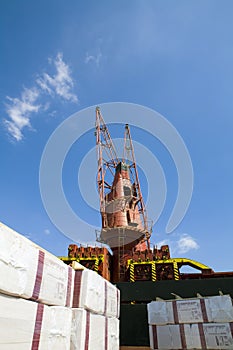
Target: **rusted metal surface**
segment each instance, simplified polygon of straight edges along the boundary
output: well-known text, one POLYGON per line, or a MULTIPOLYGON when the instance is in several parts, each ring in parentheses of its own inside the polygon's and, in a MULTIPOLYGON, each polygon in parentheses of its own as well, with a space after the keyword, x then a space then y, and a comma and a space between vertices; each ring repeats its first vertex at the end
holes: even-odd
POLYGON ((74 244, 70 244, 68 248, 68 257, 59 257, 65 264, 72 265, 73 260, 78 262, 87 268, 97 272, 99 274, 104 278, 109 281, 111 280, 111 274, 112 262, 111 255, 106 247, 88 247, 78 246, 74 244))
POLYGON ((97 185, 99 194, 100 206, 100 210, 102 221, 102 228, 100 234, 96 236, 98 241, 107 244, 111 247, 113 254, 113 268, 112 279, 114 282, 127 280, 127 261, 132 255, 132 250, 142 252, 150 251, 150 238, 152 225, 149 225, 145 206, 141 190, 132 140, 128 124, 125 125, 123 159, 119 158, 109 132, 98 106, 96 109, 96 129, 97 167, 97 185))

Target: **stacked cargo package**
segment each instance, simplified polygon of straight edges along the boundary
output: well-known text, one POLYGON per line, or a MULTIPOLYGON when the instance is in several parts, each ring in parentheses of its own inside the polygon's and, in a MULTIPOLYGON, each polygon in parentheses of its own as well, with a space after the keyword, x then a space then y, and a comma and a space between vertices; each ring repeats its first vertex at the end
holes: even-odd
POLYGON ((94 272, 83 268, 78 262, 75 267, 76 271, 48 252, 6 226, 0 222, 0 350, 66 350, 70 349, 89 350, 119 350, 119 291, 111 284, 94 272))
POLYGON ((151 349, 210 349, 233 349, 233 309, 231 297, 228 295, 221 295, 217 296, 192 299, 186 299, 167 301, 156 301, 148 304, 148 317, 150 341, 150 345, 151 349))
POLYGON ((96 273, 87 269, 75 271, 73 303, 73 323, 71 335, 71 350, 87 349, 94 350, 115 350, 119 349, 119 290, 114 286, 96 273))
POLYGON ((41 248, 15 231, 0 223, 0 293, 6 294, 36 301, 49 305, 68 306, 72 306, 73 280, 74 272, 71 267, 66 265, 56 257, 41 248))
POLYGON ((0 349, 5 350, 25 350, 29 349, 36 350, 52 349, 63 350, 70 349, 70 339, 72 319, 72 301, 74 278, 74 272, 71 267, 66 265, 61 261, 32 242, 0 222, 0 349))
POLYGON ((0 297, 0 350, 22 350, 26 349, 37 350, 47 350, 51 349, 68 350, 70 349, 70 343, 71 325, 72 313, 70 308, 57 306, 48 306, 43 304, 1 294, 0 297))

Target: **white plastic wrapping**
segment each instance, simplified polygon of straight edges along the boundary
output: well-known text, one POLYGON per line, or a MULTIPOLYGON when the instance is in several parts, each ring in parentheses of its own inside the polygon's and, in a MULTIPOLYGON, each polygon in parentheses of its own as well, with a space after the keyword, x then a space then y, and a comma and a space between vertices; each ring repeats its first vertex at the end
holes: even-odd
POLYGON ((24 299, 11 297, 6 295, 0 295, 0 350, 70 350, 70 342, 71 324, 72 312, 70 308, 60 307, 51 307, 24 299))
POLYGON ((74 282, 74 272, 71 267, 66 265, 60 260, 54 256, 50 254, 45 254, 43 271, 41 284, 40 291, 38 298, 39 301, 49 305, 72 306, 72 301, 74 282))
POLYGON ((15 296, 19 296, 23 298, 36 300, 43 303, 51 305, 72 306, 73 284, 74 277, 72 269, 56 257, 42 249, 32 242, 0 222, 0 292, 15 296))
POLYGON ((114 317, 119 318, 120 310, 120 290, 108 281, 104 280, 106 291, 106 306, 105 315, 109 317, 114 317))
POLYGON ((165 349, 163 350, 172 349, 182 349, 181 339, 180 336, 179 329, 179 325, 167 325, 161 326, 149 326, 150 345, 151 349, 165 349))
POLYGON ((0 290, 1 292, 24 297, 32 297, 38 261, 38 249, 30 241, 1 223, 0 224, 0 290))
POLYGON ((30 349, 32 343, 35 325, 36 316, 37 310, 37 304, 26 300, 13 298, 14 297, 0 295, 0 349, 9 350, 23 350, 30 349))
POLYGON ((207 349, 233 349, 233 340, 232 336, 233 328, 233 324, 231 323, 214 323, 212 324, 205 324, 204 323, 203 328, 207 349))
POLYGON ((207 317, 210 322, 233 322, 233 309, 231 297, 228 295, 224 295, 220 296, 216 296, 210 297, 205 299, 205 304, 207 313, 207 317))
POLYGON ((158 325, 173 324, 174 322, 174 317, 173 313, 172 302, 160 301, 152 301, 151 303, 147 304, 148 316, 148 323, 151 324, 158 325))
POLYGON ((48 344, 48 346, 43 348, 46 349, 51 349, 58 350, 56 349, 66 350, 70 350, 71 325, 72 323, 72 311, 70 308, 58 306, 52 306, 50 307, 49 308, 50 317, 49 328, 49 334, 48 341, 46 345, 48 344))
POLYGON ((224 349, 233 350, 233 337, 232 339, 233 323, 206 323, 202 324, 200 323, 198 324, 162 325, 158 326, 152 325, 149 326, 150 344, 151 349, 184 349, 182 350, 191 349, 197 349, 201 350, 210 349, 212 350, 217 349, 224 349))
POLYGON ((156 325, 174 324, 183 323, 192 323, 215 322, 233 322, 233 309, 231 297, 228 294, 223 296, 217 296, 202 298, 188 299, 169 301, 153 301, 147 305, 148 313, 148 323, 156 325))
POLYGON ((110 318, 102 315, 94 314, 87 310, 78 308, 79 309, 72 309, 73 317, 72 321, 71 340, 70 350, 83 350, 87 349, 102 350, 119 350, 119 320, 115 318, 110 318))
POLYGON ((104 344, 109 342, 108 341, 108 332, 106 328, 106 317, 102 315, 100 315, 89 313, 90 321, 90 329, 89 336, 88 349, 103 350, 103 349, 108 350, 106 345, 104 344))
POLYGON ((86 335, 87 320, 86 318, 87 314, 86 310, 79 308, 73 308, 72 311, 72 322, 71 335, 70 350, 80 350, 85 349, 86 335))
POLYGON ((107 350, 119 350, 119 320, 116 318, 108 317, 110 318, 106 318, 107 325, 108 335, 107 341, 108 347, 107 345, 107 350))
POLYGON ((105 315, 109 317, 119 317, 120 293, 118 289, 113 285, 95 272, 87 269, 82 269, 84 270, 75 271, 74 287, 73 304, 73 308, 83 308, 90 311, 101 315, 105 315))
POLYGON ((74 293, 73 298, 73 308, 84 308, 93 312, 100 314, 104 314, 105 308, 105 287, 103 278, 93 271, 86 269, 78 271, 75 271, 74 293))

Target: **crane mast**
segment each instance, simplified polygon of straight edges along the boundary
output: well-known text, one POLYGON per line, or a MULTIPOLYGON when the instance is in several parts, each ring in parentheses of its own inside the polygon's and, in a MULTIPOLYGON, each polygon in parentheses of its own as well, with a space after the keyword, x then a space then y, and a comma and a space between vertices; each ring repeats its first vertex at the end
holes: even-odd
MULTIPOLYGON (((122 282, 127 282, 148 281, 157 282, 163 280, 175 280, 196 278, 210 278, 219 277, 219 274, 214 272, 211 268, 196 261, 185 258, 170 258, 169 245, 155 246, 150 249, 150 238, 152 230, 152 225, 148 220, 144 201, 141 189, 132 138, 128 124, 125 124, 123 153, 121 158, 118 155, 107 126, 104 120, 99 107, 96 107, 96 122, 95 127, 97 159, 97 185, 100 203, 100 210, 102 222, 101 229, 97 234, 97 241, 108 245, 111 249, 111 251, 105 247, 85 247, 74 244, 69 245, 68 252, 68 257, 60 257, 65 263, 70 264, 74 261, 78 261, 83 265, 97 272, 107 279, 115 283, 122 282), (183 265, 188 265, 202 272, 198 274, 184 274, 179 270, 183 265)), ((219 273, 225 276, 229 273, 219 273)))
MULTIPOLYGON (((145 229, 148 230, 148 220, 147 215, 146 208, 142 194, 140 184, 138 173, 135 156, 133 144, 131 136, 130 129, 128 124, 126 124, 125 127, 124 143, 123 158, 123 162, 125 162, 129 167, 130 173, 132 177, 133 181, 133 185, 136 191, 136 195, 138 199, 138 207, 139 212, 141 215, 145 229)), ((148 240, 149 239, 149 235, 147 235, 148 240)))
POLYGON ((118 156, 112 138, 98 106, 96 109, 96 138, 97 160, 97 185, 100 203, 100 210, 102 222, 102 228, 97 240, 110 246, 112 250, 115 261, 116 280, 125 280, 126 258, 132 250, 139 251, 145 251, 150 249, 150 242, 151 228, 149 228, 145 206, 141 190, 134 151, 129 125, 125 124, 123 155, 122 159, 118 156))

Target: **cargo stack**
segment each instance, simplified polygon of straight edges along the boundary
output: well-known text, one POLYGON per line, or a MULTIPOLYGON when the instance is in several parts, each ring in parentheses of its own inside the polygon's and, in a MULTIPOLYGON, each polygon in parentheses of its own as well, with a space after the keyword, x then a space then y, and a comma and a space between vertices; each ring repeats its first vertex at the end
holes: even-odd
POLYGON ((0 349, 9 350, 48 350, 52 349, 61 350, 71 349, 90 350, 119 350, 119 292, 115 286, 108 282, 96 273, 85 268, 81 264, 75 263, 75 269, 65 264, 59 259, 0 222, 0 349))
POLYGON ((80 270, 80 265, 75 266, 76 262, 73 267, 78 270, 75 271, 72 317, 73 315, 71 338, 71 350, 87 349, 94 350, 115 350, 119 349, 119 316, 120 296, 119 291, 116 287, 96 273, 83 267, 80 270))
POLYGON ((151 349, 210 349, 233 349, 233 309, 231 297, 228 295, 218 295, 220 296, 204 297, 192 299, 186 299, 167 301, 153 301, 147 305, 148 311, 148 317, 150 341, 150 345, 151 349))

